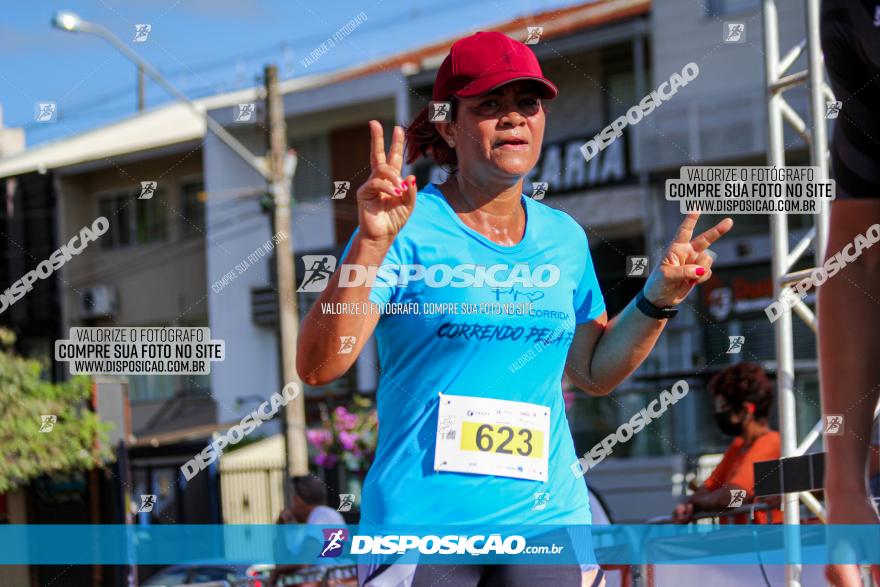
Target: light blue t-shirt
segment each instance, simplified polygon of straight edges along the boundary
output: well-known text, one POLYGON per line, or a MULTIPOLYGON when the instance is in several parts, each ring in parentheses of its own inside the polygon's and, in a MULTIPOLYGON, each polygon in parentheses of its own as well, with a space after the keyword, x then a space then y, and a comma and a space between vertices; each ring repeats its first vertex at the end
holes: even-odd
MULTIPOLYGON (((594 320, 606 310, 583 229, 569 215, 522 195, 527 217, 524 238, 515 246, 498 245, 464 224, 433 183, 418 192, 414 211, 390 249, 382 265, 462 266, 509 266, 493 276, 501 282, 508 278, 513 284, 458 287, 440 270, 402 285, 379 275, 369 299, 384 309, 387 304, 485 304, 518 304, 532 314, 443 314, 383 313, 375 329, 380 367, 377 395, 379 427, 377 454, 363 485, 361 524, 560 524, 590 524, 588 491, 583 478, 573 476, 570 468, 577 458, 565 413, 561 384, 567 354, 576 325, 594 320), (433 466, 440 392, 532 403, 551 408, 548 477, 546 482, 498 476, 435 471, 433 466), (535 507, 535 493, 550 493, 547 503, 535 507), (515 274, 514 266, 528 264, 527 271, 515 274)), ((462 282, 478 272, 465 267, 458 275, 462 282)))

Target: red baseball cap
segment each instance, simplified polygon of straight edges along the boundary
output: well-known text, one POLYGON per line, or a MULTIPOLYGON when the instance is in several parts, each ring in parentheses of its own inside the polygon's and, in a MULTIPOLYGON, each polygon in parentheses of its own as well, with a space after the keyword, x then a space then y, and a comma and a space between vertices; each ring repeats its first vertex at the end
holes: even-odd
POLYGON ((438 70, 433 89, 433 101, 444 101, 453 96, 464 98, 479 96, 509 82, 521 80, 534 80, 541 84, 543 99, 554 99, 559 91, 554 84, 544 77, 538 61, 532 50, 526 45, 499 32, 485 32, 481 31, 455 42, 438 70))

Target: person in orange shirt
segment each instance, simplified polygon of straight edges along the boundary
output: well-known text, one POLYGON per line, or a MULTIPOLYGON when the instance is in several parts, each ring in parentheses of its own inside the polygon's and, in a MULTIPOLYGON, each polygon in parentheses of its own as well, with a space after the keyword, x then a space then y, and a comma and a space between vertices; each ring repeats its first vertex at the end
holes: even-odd
MULTIPOLYGON (((745 491, 741 506, 753 502, 755 483, 753 465, 757 462, 779 459, 781 455, 780 436, 778 432, 771 430, 768 424, 768 416, 773 402, 774 386, 773 382, 759 365, 745 362, 734 365, 715 375, 709 382, 708 387, 715 400, 715 420, 723 433, 735 436, 720 462, 708 478, 693 494, 686 497, 674 509, 672 516, 675 523, 689 523, 697 512, 721 512, 735 503, 739 491, 745 491)), ((783 523, 782 512, 778 509, 755 512, 755 523, 783 523)), ((720 524, 750 524, 749 514, 741 514, 733 517, 720 517, 720 524)))

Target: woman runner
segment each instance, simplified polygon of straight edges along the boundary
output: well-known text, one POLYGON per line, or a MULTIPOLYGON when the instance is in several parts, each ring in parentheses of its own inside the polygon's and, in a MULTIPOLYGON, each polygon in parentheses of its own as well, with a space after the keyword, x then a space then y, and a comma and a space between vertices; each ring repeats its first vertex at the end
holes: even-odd
MULTIPOLYGON (((583 228, 569 215, 523 195, 523 182, 539 158, 545 127, 545 103, 558 95, 529 47, 498 32, 480 32, 456 42, 437 73, 432 98, 449 106, 426 107, 406 130, 408 162, 424 155, 453 170, 447 182, 417 190, 414 176, 401 177, 405 131, 395 126, 390 150, 386 155, 381 124, 371 120, 371 175, 357 192, 359 225, 342 255, 341 264, 301 325, 297 369, 305 383, 322 386, 349 370, 368 339, 375 333, 381 374, 376 394, 380 429, 376 458, 363 484, 361 524, 441 526, 452 524, 483 525, 562 526, 589 525, 591 518, 585 480, 572 473, 577 457, 565 414, 561 383, 563 372, 581 389, 595 397, 610 393, 645 360, 666 324, 695 285, 711 278, 709 246, 733 226, 728 218, 692 239, 699 214, 688 214, 637 298, 609 322, 583 228), (453 304, 442 315, 392 311, 389 304, 453 304), (325 303, 372 306, 375 312, 321 313, 325 303), (354 348, 340 355, 341 336, 354 348), (375 280, 367 269, 382 267, 375 280)), ((435 585, 581 586, 583 570, 577 565, 472 565, 363 565, 359 572, 360 585, 435 585)), ((587 569, 584 585, 599 584, 602 574, 596 566, 587 569)))

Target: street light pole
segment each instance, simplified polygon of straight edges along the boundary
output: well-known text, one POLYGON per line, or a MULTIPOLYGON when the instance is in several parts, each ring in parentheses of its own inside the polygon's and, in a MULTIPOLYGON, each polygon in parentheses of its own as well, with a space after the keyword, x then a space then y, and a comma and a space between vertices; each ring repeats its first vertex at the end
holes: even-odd
POLYGON ((53 25, 60 29, 72 32, 81 32, 93 34, 102 38, 122 53, 127 58, 132 61, 148 75, 175 98, 186 105, 199 117, 205 122, 209 129, 240 157, 263 176, 267 180, 271 179, 265 164, 257 158, 243 145, 219 124, 175 87, 157 70, 144 60, 109 30, 99 24, 83 20, 77 15, 68 11, 60 11, 53 17, 53 25))
MULTIPOLYGON (((277 68, 273 66, 266 67, 267 102, 270 130, 270 166, 254 155, 219 124, 175 87, 154 68, 105 27, 85 20, 70 11, 58 11, 53 18, 53 25, 62 30, 94 34, 106 40, 179 101, 187 105, 218 138, 269 182, 274 201, 273 224, 275 235, 281 238, 276 248, 279 326, 279 338, 282 385, 298 381, 296 370, 296 337, 298 317, 294 284, 293 249, 290 234, 290 187, 296 166, 295 152, 287 150, 286 129, 277 76, 277 68)), ((288 474, 303 475, 308 473, 304 402, 302 392, 286 406, 283 424, 287 457, 286 462, 288 474)))

